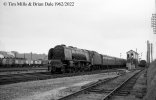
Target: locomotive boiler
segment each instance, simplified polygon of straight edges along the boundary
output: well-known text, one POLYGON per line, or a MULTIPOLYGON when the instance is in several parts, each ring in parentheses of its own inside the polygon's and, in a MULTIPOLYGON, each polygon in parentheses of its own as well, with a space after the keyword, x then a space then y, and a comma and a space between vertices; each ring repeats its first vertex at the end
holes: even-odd
POLYGON ((85 68, 85 66, 89 65, 90 61, 89 60, 89 55, 87 51, 73 47, 69 46, 70 47, 66 47, 65 45, 59 45, 55 47, 50 49, 48 54, 48 58, 50 61, 51 66, 50 69, 53 72, 59 71, 64 72, 69 72, 73 71, 84 70, 85 68))

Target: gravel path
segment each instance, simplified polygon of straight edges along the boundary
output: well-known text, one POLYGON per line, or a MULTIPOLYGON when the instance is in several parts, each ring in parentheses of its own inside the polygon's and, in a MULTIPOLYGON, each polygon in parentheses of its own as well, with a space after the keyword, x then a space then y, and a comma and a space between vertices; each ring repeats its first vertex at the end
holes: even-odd
POLYGON ((35 81, 27 82, 23 82, 14 84, 6 85, 1 85, 0 88, 0 100, 49 100, 54 99, 54 100, 66 95, 72 93, 81 89, 81 86, 85 85, 89 83, 97 81, 100 79, 102 79, 110 77, 114 77, 118 74, 114 73, 108 73, 110 74, 104 73, 99 73, 101 74, 87 75, 79 76, 69 77, 53 79, 45 80, 35 81))

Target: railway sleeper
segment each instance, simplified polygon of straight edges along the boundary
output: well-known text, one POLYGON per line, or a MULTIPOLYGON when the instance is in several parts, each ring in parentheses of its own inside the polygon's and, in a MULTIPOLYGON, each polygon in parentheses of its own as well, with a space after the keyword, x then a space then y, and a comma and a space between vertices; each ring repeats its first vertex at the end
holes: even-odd
POLYGON ((113 90, 100 89, 90 89, 89 92, 93 92, 104 93, 109 93, 113 90))
POLYGON ((117 95, 121 95, 119 96, 123 95, 125 96, 131 93, 129 92, 131 91, 126 90, 121 90, 123 91, 120 91, 114 94, 117 95))

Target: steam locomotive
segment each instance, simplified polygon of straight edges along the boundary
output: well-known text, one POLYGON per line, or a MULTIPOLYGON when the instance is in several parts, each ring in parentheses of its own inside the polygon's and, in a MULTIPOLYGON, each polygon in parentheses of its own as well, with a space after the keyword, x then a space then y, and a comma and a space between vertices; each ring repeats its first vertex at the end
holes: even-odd
POLYGON ((125 67, 126 65, 126 60, 124 59, 119 58, 106 55, 101 54, 97 53, 99 52, 93 51, 82 49, 80 49, 75 47, 63 45, 56 45, 55 47, 50 49, 48 53, 48 55, 49 65, 48 70, 52 72, 52 73, 59 72, 63 73, 68 72, 88 71, 89 71, 101 69, 108 69, 121 67, 125 67))

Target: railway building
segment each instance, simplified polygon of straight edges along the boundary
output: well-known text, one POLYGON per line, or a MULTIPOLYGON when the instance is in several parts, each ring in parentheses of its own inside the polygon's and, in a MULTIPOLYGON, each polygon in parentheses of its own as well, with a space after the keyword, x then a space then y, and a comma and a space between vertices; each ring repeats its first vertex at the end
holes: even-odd
POLYGON ((127 60, 126 67, 129 69, 134 69, 138 66, 139 54, 133 50, 131 50, 127 52, 127 60))

